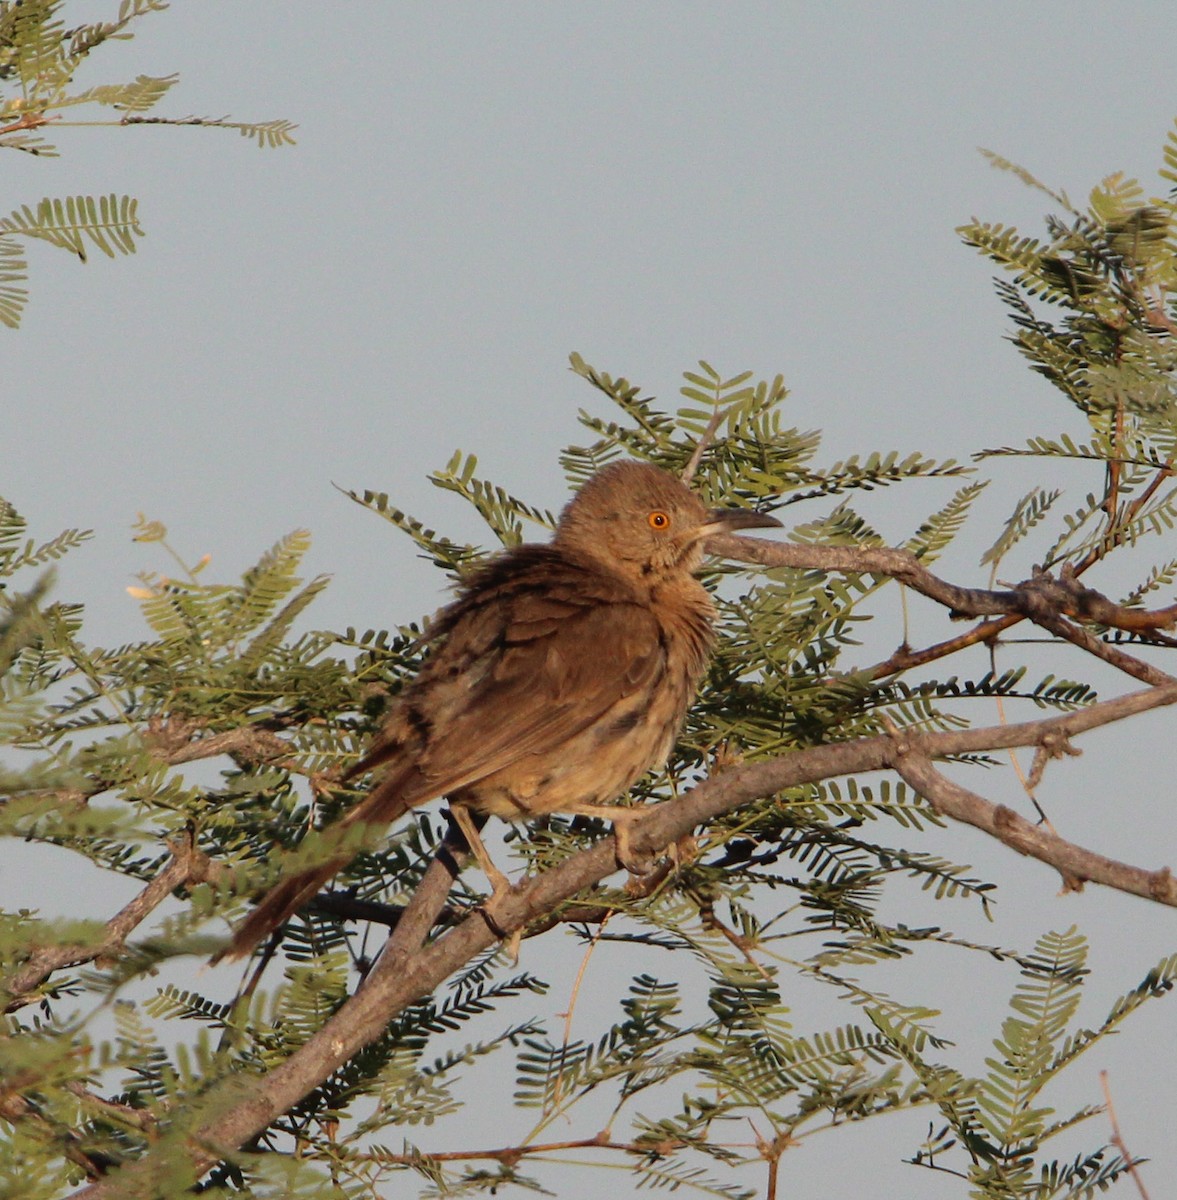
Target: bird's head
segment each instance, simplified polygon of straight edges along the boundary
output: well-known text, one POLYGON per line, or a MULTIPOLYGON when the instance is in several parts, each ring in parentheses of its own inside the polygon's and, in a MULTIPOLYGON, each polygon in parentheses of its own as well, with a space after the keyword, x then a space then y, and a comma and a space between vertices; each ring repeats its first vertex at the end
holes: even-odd
POLYGON ((702 562, 704 540, 713 534, 781 525, 775 518, 749 509, 710 509, 678 479, 658 467, 632 461, 620 461, 606 466, 591 477, 565 508, 558 523, 554 541, 560 548, 594 560, 616 571, 652 582, 668 576, 695 572, 702 562))

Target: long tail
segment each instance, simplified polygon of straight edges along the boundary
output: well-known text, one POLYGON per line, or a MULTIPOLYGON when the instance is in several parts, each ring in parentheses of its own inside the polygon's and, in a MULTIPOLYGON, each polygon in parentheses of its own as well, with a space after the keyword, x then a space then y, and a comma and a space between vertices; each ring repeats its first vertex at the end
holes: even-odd
POLYGON ((315 896, 348 862, 349 858, 338 858, 281 881, 265 896, 240 925, 228 947, 213 958, 213 963, 236 960, 245 957, 271 932, 282 924, 296 911, 315 896))
MULTIPOLYGON (((315 896, 360 851, 358 844, 355 849, 282 880, 269 891, 241 924, 227 948, 212 959, 213 963, 237 960, 249 954, 259 942, 315 896)), ((383 830, 407 810, 429 797, 428 789, 423 789, 415 766, 410 764, 405 768, 391 772, 361 801, 331 827, 342 833, 357 823, 383 830)))

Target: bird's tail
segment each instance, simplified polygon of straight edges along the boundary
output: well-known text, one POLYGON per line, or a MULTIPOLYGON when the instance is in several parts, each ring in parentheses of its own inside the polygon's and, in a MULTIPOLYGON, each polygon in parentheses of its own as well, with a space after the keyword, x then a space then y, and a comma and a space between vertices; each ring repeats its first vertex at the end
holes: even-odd
POLYGON ((311 899, 360 852, 368 838, 379 835, 397 818, 428 794, 423 788, 415 765, 411 764, 391 772, 361 801, 345 814, 330 830, 343 839, 357 826, 363 827, 362 837, 352 840, 350 848, 281 881, 268 892, 237 929, 228 947, 213 958, 212 963, 239 959, 250 953, 259 942, 311 899))
POLYGON ((283 880, 270 890, 237 929, 229 946, 214 957, 213 962, 232 961, 247 956, 265 936, 285 922, 292 914, 316 895, 348 862, 348 857, 334 859, 283 880))

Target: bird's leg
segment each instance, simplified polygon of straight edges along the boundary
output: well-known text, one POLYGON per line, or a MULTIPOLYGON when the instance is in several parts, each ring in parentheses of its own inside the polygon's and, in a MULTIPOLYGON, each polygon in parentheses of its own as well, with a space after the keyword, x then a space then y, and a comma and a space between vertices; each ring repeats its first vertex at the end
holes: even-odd
POLYGON ((501 900, 511 892, 512 886, 508 877, 495 866, 485 847, 476 824, 468 808, 460 804, 451 804, 450 813, 466 841, 469 848, 492 887, 492 894, 480 906, 496 932, 503 934, 502 926, 495 916, 495 911, 501 900))
POLYGON ((615 840, 615 856, 619 864, 631 874, 640 876, 648 874, 653 869, 653 860, 650 855, 635 851, 632 840, 632 826, 644 813, 643 807, 636 808, 616 806, 594 806, 583 811, 594 816, 611 821, 615 840))

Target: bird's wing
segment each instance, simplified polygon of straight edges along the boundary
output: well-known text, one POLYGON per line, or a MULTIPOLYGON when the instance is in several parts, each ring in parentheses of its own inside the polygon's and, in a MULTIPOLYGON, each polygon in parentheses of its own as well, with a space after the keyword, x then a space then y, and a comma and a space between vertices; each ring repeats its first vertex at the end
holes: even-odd
MULTIPOLYGON (((551 588, 496 595, 492 603, 472 604, 447 626, 446 637, 394 707, 387 736, 350 774, 388 763, 387 775, 335 826, 341 831, 359 824, 382 827, 412 806, 470 785, 529 756, 557 755, 562 745, 627 699, 633 700, 655 684, 666 667, 661 628, 653 613, 643 605, 551 588)), ((309 898, 353 855, 354 847, 318 866, 303 870, 276 885, 245 920, 222 957, 240 958, 309 898)))
MULTIPOLYGON (((606 715, 615 705, 650 688, 666 667, 661 627, 649 608, 624 599, 605 603, 600 598, 549 594, 505 596, 459 623, 416 683, 401 698, 391 720, 413 733, 416 780, 410 805, 466 787, 528 757, 556 753, 562 744, 606 715)), ((376 748, 360 768, 400 757, 409 748, 394 745, 376 748)))

